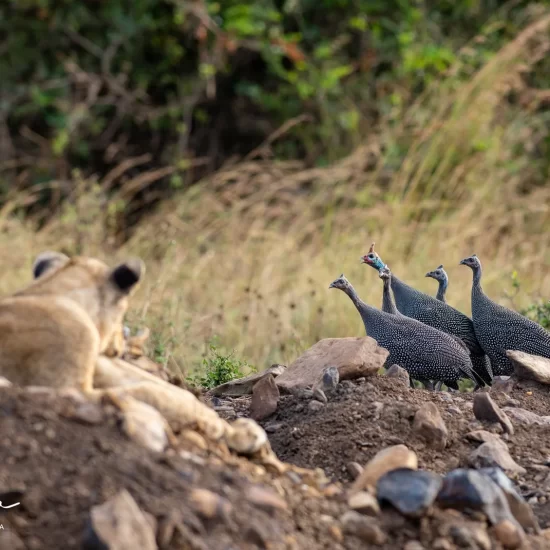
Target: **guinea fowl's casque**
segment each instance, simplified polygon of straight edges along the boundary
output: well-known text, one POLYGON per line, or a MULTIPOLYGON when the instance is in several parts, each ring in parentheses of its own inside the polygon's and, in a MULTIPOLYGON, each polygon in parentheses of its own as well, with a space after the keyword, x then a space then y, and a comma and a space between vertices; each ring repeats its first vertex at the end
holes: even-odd
POLYGON ((368 336, 374 338, 380 346, 388 350, 389 355, 384 365, 398 364, 408 371, 411 378, 430 380, 458 380, 463 377, 474 379, 473 369, 468 352, 455 341, 451 336, 417 321, 403 316, 386 313, 366 304, 360 300, 355 290, 343 274, 339 278, 332 282, 329 287, 340 289, 348 295, 361 315, 368 336))
MULTIPOLYGON (((391 270, 386 266, 379 271, 379 276, 383 282, 383 288, 382 311, 388 313, 403 317, 406 317, 400 313, 397 308, 391 291, 391 270)), ((432 390, 435 388, 431 380, 420 379, 416 379, 423 384, 426 389, 432 390)), ((459 390, 458 383, 449 381, 446 385, 452 389, 459 390)), ((414 387, 413 380, 410 376, 410 383, 411 387, 414 387)), ((436 389, 440 389, 442 383, 438 383, 439 387, 436 389)))
MULTIPOLYGON (((493 374, 491 365, 477 339, 471 319, 451 306, 409 286, 392 274, 391 281, 391 287, 397 308, 403 315, 417 320, 425 324, 461 339, 470 351, 473 367, 479 379, 478 383, 492 384, 493 374)), ((368 253, 362 257, 362 262, 380 271, 385 265, 374 249, 374 242, 368 253)))
POLYGON ((435 279, 439 284, 437 293, 436 297, 439 301, 446 302, 445 296, 448 285, 448 276, 442 265, 439 265, 435 270, 428 272, 425 276, 435 279))
POLYGON ((538 324, 518 313, 494 302, 485 294, 481 286, 482 269, 480 261, 475 254, 462 260, 459 264, 469 266, 473 272, 473 280, 471 302, 473 323, 478 340, 489 357, 491 361, 495 375, 511 375, 514 370, 512 364, 506 355, 506 350, 517 350, 530 354, 550 358, 550 333, 538 324))

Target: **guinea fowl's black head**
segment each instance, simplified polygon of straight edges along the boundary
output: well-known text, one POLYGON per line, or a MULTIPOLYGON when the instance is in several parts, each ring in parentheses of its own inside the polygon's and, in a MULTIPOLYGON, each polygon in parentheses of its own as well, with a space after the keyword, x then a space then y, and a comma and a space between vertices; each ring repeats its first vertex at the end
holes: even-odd
POLYGON ((375 243, 372 243, 370 248, 368 254, 361 257, 361 263, 364 263, 378 270, 379 271, 385 267, 386 267, 384 263, 378 255, 374 250, 375 243))
POLYGON ((464 259, 460 261, 459 265, 465 265, 469 267, 473 270, 475 271, 481 268, 481 263, 476 254, 473 254, 472 256, 465 258, 464 259))
POLYGON ((345 291, 352 288, 350 283, 344 275, 345 274, 341 274, 341 276, 333 281, 329 286, 329 290, 331 288, 336 288, 345 291))
POLYGON ((425 277, 429 277, 441 282, 446 282, 448 277, 444 269, 443 270, 443 265, 439 265, 435 270, 427 272, 425 276, 425 277))

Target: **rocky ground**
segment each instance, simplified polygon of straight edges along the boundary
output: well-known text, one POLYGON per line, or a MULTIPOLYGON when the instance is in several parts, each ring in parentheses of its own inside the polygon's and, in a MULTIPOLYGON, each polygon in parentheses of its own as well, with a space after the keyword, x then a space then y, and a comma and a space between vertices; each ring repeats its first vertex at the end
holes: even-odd
POLYGON ((550 386, 524 382, 498 382, 489 392, 453 394, 410 389, 399 370, 384 376, 373 374, 341 382, 329 368, 325 386, 280 394, 271 375, 255 386, 253 396, 203 398, 228 419, 251 416, 258 417, 278 458, 302 468, 281 471, 253 458, 245 458, 183 426, 172 425, 173 434, 167 447, 154 451, 127 437, 122 412, 112 405, 75 404, 73 397, 6 387, 0 389, 0 420, 3 432, 0 450, 0 499, 4 507, 19 501, 18 507, 0 509, 0 549, 188 549, 192 550, 271 549, 352 549, 369 548, 414 550, 495 549, 509 548, 550 549, 550 416, 550 386))

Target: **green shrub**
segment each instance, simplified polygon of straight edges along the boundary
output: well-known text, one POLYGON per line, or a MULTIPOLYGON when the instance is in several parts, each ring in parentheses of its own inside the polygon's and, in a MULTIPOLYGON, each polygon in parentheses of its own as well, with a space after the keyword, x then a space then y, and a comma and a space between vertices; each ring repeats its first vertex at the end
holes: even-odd
POLYGON ((234 352, 227 354, 220 351, 214 344, 209 344, 209 354, 203 360, 202 365, 203 369, 202 372, 189 377, 187 379, 192 385, 206 389, 210 389, 222 384, 242 377, 251 372, 256 372, 256 368, 250 365, 245 361, 234 358, 234 352))

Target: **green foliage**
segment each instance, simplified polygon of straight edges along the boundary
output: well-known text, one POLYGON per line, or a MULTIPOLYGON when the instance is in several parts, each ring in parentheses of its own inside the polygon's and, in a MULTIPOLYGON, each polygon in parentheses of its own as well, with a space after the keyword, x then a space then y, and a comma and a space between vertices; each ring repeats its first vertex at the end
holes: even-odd
POLYGON ((534 303, 529 306, 521 311, 521 314, 526 316, 539 324, 544 328, 548 330, 550 329, 550 304, 548 301, 542 302, 534 303))
POLYGON ((250 365, 245 361, 235 358, 233 352, 228 354, 220 351, 216 345, 210 342, 209 349, 209 354, 203 359, 202 368, 202 372, 186 378, 192 385, 206 389, 210 389, 219 385, 244 376, 252 372, 256 372, 256 368, 250 365))

